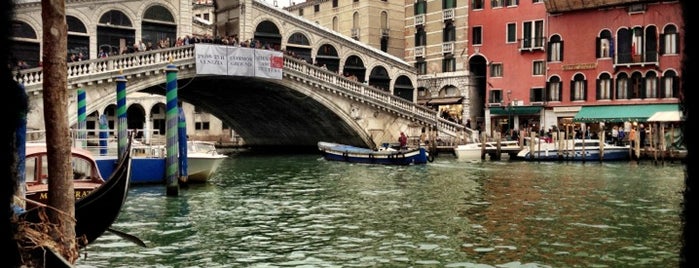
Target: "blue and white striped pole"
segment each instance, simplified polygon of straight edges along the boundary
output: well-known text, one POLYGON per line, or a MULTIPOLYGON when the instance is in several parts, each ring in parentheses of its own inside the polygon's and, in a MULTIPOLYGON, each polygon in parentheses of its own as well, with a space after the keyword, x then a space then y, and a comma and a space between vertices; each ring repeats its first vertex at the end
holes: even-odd
POLYGON ((166 149, 167 153, 166 160, 166 194, 169 196, 177 196, 179 191, 178 176, 178 151, 177 143, 178 133, 178 118, 177 77, 178 68, 174 64, 170 63, 166 68, 166 149))

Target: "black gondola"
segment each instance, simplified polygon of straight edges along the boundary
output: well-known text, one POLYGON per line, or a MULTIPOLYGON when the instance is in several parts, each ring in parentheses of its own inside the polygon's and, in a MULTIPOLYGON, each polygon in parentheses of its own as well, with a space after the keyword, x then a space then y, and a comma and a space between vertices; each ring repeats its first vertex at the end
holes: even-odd
MULTIPOLYGON (((117 218, 126 199, 129 187, 131 175, 131 164, 132 160, 131 149, 133 138, 131 138, 124 153, 120 158, 116 168, 107 181, 102 185, 83 198, 76 200, 75 205, 75 214, 76 222, 75 229, 79 244, 81 248, 86 246, 94 241, 106 231, 110 229, 110 227, 117 218), (81 238, 85 237, 84 244, 81 238)), ((39 223, 41 218, 39 214, 42 207, 38 207, 29 210, 19 216, 30 222, 39 223)))

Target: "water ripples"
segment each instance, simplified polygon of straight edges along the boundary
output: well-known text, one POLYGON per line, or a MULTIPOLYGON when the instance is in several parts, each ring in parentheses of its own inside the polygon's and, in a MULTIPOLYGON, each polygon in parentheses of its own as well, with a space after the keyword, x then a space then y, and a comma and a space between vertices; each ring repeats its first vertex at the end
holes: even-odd
POLYGON ((532 163, 500 161, 477 163, 465 163, 441 157, 429 165, 400 167, 361 165, 324 161, 315 156, 231 156, 209 183, 181 188, 177 197, 164 196, 164 186, 139 186, 131 189, 126 205, 113 228, 138 236, 148 244, 148 248, 141 248, 108 233, 87 248, 87 257, 79 260, 78 267, 434 267, 590 267, 673 266, 678 262, 680 225, 679 216, 683 173, 680 167, 659 167, 626 163, 604 164, 532 163))

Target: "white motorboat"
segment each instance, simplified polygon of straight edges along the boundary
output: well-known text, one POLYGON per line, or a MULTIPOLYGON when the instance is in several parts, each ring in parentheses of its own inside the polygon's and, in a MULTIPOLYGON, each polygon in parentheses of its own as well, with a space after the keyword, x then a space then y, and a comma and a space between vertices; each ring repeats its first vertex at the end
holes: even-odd
POLYGON ((217 151, 214 143, 207 141, 187 141, 187 174, 188 172, 187 181, 190 182, 206 182, 214 173, 218 169, 220 165, 227 156, 223 154, 219 154, 217 151))
POLYGON ((534 144, 525 146, 516 156, 524 160, 532 160, 553 161, 557 160, 572 161, 610 161, 629 160, 631 155, 630 147, 628 145, 624 146, 603 143, 597 139, 579 139, 558 141, 551 143, 547 143, 540 139, 535 139, 534 144))
MULTIPOLYGON (((479 142, 475 142, 459 145, 454 148, 454 152, 457 159, 466 161, 481 160, 483 154, 491 155, 497 153, 498 142, 494 141, 493 141, 483 143, 479 142)), ((520 147, 517 141, 500 141, 500 150, 501 154, 506 154, 515 153, 519 151, 520 147)))

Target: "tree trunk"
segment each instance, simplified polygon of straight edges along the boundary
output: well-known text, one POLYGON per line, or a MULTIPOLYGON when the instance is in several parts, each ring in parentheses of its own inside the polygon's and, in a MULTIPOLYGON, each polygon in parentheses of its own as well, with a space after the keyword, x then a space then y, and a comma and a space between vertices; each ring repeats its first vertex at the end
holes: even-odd
POLYGON ((58 233, 51 235, 60 248, 56 249, 67 260, 74 264, 78 256, 75 228, 75 196, 72 176, 71 157, 71 144, 68 120, 67 57, 67 27, 65 15, 65 0, 42 0, 43 46, 43 100, 47 150, 49 183, 48 204, 59 211, 49 210, 49 220, 58 227, 58 233))

